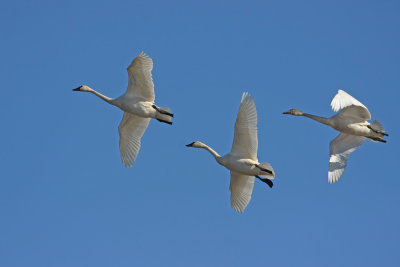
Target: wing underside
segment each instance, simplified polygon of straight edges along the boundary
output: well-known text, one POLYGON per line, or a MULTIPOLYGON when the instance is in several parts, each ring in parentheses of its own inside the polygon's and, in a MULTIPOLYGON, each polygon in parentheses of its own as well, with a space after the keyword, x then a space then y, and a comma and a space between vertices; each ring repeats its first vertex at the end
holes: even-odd
POLYGON ((342 175, 347 165, 349 155, 362 145, 366 138, 362 136, 357 136, 341 133, 335 139, 331 141, 330 146, 330 157, 329 164, 328 179, 329 183, 334 183, 338 181, 342 175))
POLYGON ((124 112, 123 118, 119 126, 120 142, 119 144, 121 157, 124 166, 128 167, 132 167, 135 161, 140 149, 141 145, 141 139, 150 122, 150 118, 144 118, 131 114, 127 112, 124 112))
POLYGON ((332 109, 336 112, 348 106, 354 105, 355 106, 359 106, 364 108, 367 109, 362 103, 343 90, 339 89, 338 92, 332 100, 331 105, 332 109))
POLYGON ((146 53, 141 52, 132 62, 130 66, 127 69, 129 76, 129 82, 128 87, 126 93, 129 97, 140 99, 147 101, 154 102, 155 98, 154 88, 154 84, 152 79, 152 75, 153 63, 152 59, 145 54, 146 53))
POLYGON ((244 175, 231 171, 231 180, 230 184, 231 200, 231 204, 232 208, 239 212, 243 213, 245 209, 250 201, 254 185, 254 176, 248 176, 244 175))
POLYGON ((231 153, 242 157, 257 160, 258 137, 257 136, 257 114, 255 105, 254 100, 248 93, 244 93, 241 102, 237 116, 234 129, 234 138, 231 153))

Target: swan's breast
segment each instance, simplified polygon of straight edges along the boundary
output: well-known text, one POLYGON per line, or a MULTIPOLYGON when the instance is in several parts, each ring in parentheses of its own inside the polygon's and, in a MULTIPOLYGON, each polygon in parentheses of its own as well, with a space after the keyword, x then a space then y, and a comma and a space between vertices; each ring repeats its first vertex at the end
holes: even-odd
POLYGON ((353 135, 364 136, 369 133, 370 130, 367 128, 368 122, 361 122, 357 120, 352 117, 348 117, 342 116, 339 112, 339 114, 333 117, 332 118, 332 128, 333 128, 341 132, 353 135))
POLYGON ((129 101, 123 101, 121 104, 121 109, 132 114, 142 117, 147 118, 155 118, 156 112, 156 110, 152 107, 153 103, 146 101, 136 101, 133 100, 129 101))
POLYGON ((370 136, 370 134, 371 130, 367 127, 368 123, 349 123, 351 124, 347 124, 346 127, 341 130, 341 132, 353 135, 362 136, 370 136))
POLYGON ((258 170, 254 165, 254 164, 258 164, 258 162, 250 159, 244 159, 234 155, 228 154, 219 159, 218 162, 229 170, 244 174, 253 176, 258 174, 258 170))

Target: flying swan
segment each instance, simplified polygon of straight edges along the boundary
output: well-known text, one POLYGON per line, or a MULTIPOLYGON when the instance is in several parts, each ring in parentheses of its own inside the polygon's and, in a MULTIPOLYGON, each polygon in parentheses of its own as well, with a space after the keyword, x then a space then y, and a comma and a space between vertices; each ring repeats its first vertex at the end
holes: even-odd
POLYGON ((153 60, 144 53, 142 51, 132 62, 127 69, 129 77, 129 81, 127 91, 122 96, 113 99, 103 95, 88 86, 84 85, 72 90, 75 91, 90 92, 107 102, 119 108, 124 111, 122 120, 118 128, 120 137, 119 145, 122 162, 125 167, 132 167, 138 154, 141 144, 141 139, 150 122, 150 118, 154 118, 165 123, 172 124, 171 120, 173 115, 168 107, 159 107, 154 104, 155 99, 154 86, 151 72, 153 68, 153 60))
POLYGON ((389 135, 385 132, 383 126, 376 120, 371 123, 367 121, 371 119, 371 115, 368 109, 360 102, 344 91, 339 89, 338 92, 331 102, 332 109, 336 112, 341 109, 341 111, 335 115, 329 118, 326 118, 308 114, 296 109, 292 109, 282 113, 297 116, 304 116, 329 126, 341 132, 330 144, 330 154, 328 178, 329 183, 333 183, 339 180, 347 164, 348 156, 359 147, 360 147, 367 138, 375 142, 386 142, 383 137, 389 135))
POLYGON ((272 188, 273 184, 271 180, 276 176, 271 165, 267 162, 259 163, 257 157, 258 142, 257 133, 257 113, 253 98, 247 93, 243 93, 235 125, 234 134, 234 138, 231 152, 222 157, 210 147, 201 142, 197 141, 187 145, 188 147, 201 148, 205 149, 211 153, 218 163, 230 170, 231 174, 230 188, 231 196, 231 207, 242 214, 250 201, 253 189, 255 177, 266 183, 272 188))

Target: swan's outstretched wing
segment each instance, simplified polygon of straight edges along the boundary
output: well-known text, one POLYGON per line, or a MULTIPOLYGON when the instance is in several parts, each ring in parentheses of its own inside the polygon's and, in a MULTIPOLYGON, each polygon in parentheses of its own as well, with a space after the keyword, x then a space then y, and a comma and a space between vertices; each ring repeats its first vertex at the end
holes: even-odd
POLYGON ((242 157, 257 160, 258 139, 257 136, 257 115, 256 108, 254 102, 254 100, 247 92, 243 94, 237 117, 235 124, 234 133, 234 138, 231 153, 242 157))
POLYGON ((130 66, 127 69, 129 76, 129 82, 128 87, 126 93, 128 96, 142 99, 146 101, 154 102, 155 98, 154 88, 154 84, 152 78, 152 74, 151 72, 153 68, 153 60, 144 53, 142 51, 132 62, 130 66))
POLYGON ((252 176, 243 175, 232 171, 231 172, 230 190, 231 194, 231 204, 232 208, 239 212, 243 213, 246 207, 250 201, 254 185, 255 178, 252 176))
POLYGON ((362 136, 358 136, 341 133, 335 139, 331 141, 330 146, 330 155, 329 166, 328 179, 329 183, 333 183, 339 180, 339 179, 343 173, 345 168, 347 164, 348 156, 359 147, 362 145, 366 138, 362 136))
POLYGON ((358 121, 364 121, 369 120, 371 119, 371 115, 368 109, 360 102, 350 95, 344 91, 339 89, 338 92, 331 102, 331 106, 334 112, 335 111, 336 112, 343 108, 341 115, 343 115, 347 117, 352 117, 356 119, 358 121))
POLYGON ((357 123, 364 122, 371 119, 371 116, 368 110, 362 107, 358 106, 351 105, 351 106, 344 107, 336 116, 340 117, 345 121, 349 123, 357 123))
POLYGON ((149 124, 150 118, 144 118, 131 114, 125 111, 122 120, 118 128, 120 136, 120 143, 119 143, 121 158, 123 163, 125 167, 132 167, 135 161, 139 151, 141 144, 141 139, 143 135, 149 124))

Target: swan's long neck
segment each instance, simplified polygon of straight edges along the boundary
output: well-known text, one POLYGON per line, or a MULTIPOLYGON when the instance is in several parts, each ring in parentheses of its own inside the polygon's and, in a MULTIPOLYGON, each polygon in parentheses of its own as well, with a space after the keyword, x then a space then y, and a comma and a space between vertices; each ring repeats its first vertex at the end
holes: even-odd
POLYGON ((111 104, 115 105, 115 102, 114 104, 113 99, 106 96, 92 89, 90 92, 97 96, 103 100, 111 104))
POLYGON ((212 154, 217 161, 221 156, 214 150, 210 147, 204 144, 203 145, 201 148, 203 148, 210 152, 210 154, 212 154))
POLYGON ((326 118, 310 114, 306 113, 305 113, 302 115, 311 119, 319 122, 329 126, 332 126, 332 122, 330 118, 326 118))

